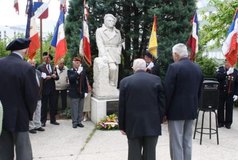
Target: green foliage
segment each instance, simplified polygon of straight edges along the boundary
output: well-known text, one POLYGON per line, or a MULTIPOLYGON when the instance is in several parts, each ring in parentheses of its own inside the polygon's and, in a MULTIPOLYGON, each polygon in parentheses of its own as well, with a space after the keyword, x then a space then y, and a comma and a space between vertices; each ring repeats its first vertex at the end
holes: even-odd
POLYGON ((209 2, 209 6, 212 6, 217 10, 209 15, 205 14, 206 12, 209 8, 204 8, 203 14, 202 18, 205 22, 199 34, 201 38, 200 43, 201 46, 205 46, 206 44, 212 40, 214 41, 214 44, 210 46, 210 48, 221 47, 221 46, 224 41, 226 37, 227 32, 233 19, 236 10, 238 6, 238 1, 236 0, 226 0, 224 3, 224 0, 210 0, 209 2))
POLYGON ((205 58, 207 57, 203 57, 198 59, 197 58, 197 62, 201 68, 201 69, 203 73, 204 77, 209 78, 214 78, 215 76, 215 75, 217 64, 213 59, 205 58))
POLYGON ((0 40, 0 58, 3 57, 7 56, 9 53, 10 52, 6 51, 6 48, 7 42, 3 40, 0 40))

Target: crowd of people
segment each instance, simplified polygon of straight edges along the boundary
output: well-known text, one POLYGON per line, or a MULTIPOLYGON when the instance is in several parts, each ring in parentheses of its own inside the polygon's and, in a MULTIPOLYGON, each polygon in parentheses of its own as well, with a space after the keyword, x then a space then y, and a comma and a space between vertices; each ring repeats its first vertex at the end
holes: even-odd
MULTIPOLYGON (((55 125, 60 125, 57 121, 57 111, 61 109, 63 112, 68 106, 71 110, 72 124, 72 128, 85 127, 82 123, 84 116, 83 112, 84 106, 84 99, 88 94, 91 89, 86 75, 85 70, 82 66, 82 61, 80 57, 74 57, 72 62, 73 66, 70 70, 64 65, 64 61, 62 58, 58 64, 54 66, 50 63, 53 59, 52 55, 47 52, 43 52, 43 63, 37 66, 34 59, 29 59, 27 62, 23 59, 27 56, 30 40, 25 38, 18 38, 7 44, 9 45, 5 48, 11 52, 8 56, 0 59, 1 71, 1 76, 2 76, 0 84, 0 98, 3 108, 3 120, 2 131, 0 134, 0 159, 9 160, 14 160, 14 152, 16 152, 16 159, 23 160, 32 160, 32 151, 29 137, 29 133, 36 134, 34 133, 45 131, 46 123, 48 119, 48 110, 49 112, 49 116, 50 124, 55 125), (61 108, 58 108, 58 100, 60 94, 61 96, 61 108), (67 96, 69 95, 70 106, 67 105, 67 96)), ((90 111, 87 106, 87 112, 91 112, 90 111)))
MULTIPOLYGON (((192 134, 193 120, 197 118, 198 105, 204 78, 200 67, 195 63, 189 60, 189 56, 187 48, 185 44, 179 43, 172 47, 172 56, 174 63, 170 64, 168 68, 163 83, 160 76, 152 74, 154 65, 152 55, 146 51, 144 58, 138 58, 133 61, 133 68, 134 74, 126 77, 120 81, 119 88, 119 128, 124 136, 126 134, 128 141, 128 160, 134 160, 142 159, 147 160, 156 160, 156 147, 158 138, 161 134, 161 123, 168 122, 170 155, 172 160, 192 160, 192 134)), ((72 68, 67 68, 64 64, 64 59, 61 59, 57 66, 53 66, 51 62, 53 58, 47 51, 43 53, 43 63, 37 66, 34 59, 29 59, 27 63, 23 58, 27 55, 30 39, 19 38, 12 41, 5 49, 11 51, 10 55, 0 59, 0 73, 1 77, 0 86, 0 99, 2 103, 4 112, 2 132, 0 135, 0 159, 13 159, 15 153, 18 160, 32 160, 32 151, 29 137, 29 133, 35 133, 45 131, 46 123, 48 119, 48 110, 50 124, 55 125, 60 125, 57 121, 58 99, 61 94, 61 110, 71 107, 72 128, 84 127, 83 122, 84 118, 89 118, 89 114, 84 114, 84 103, 90 103, 84 98, 91 95, 91 88, 84 68, 80 57, 74 57, 72 60, 72 68), (67 96, 69 96, 70 106, 67 106, 67 96)), ((220 96, 220 103, 218 109, 218 119, 219 127, 231 128, 233 108, 233 104, 238 98, 238 71, 226 61, 224 66, 218 68, 216 76, 219 82, 220 96)), ((90 108, 86 108, 85 111, 90 112, 90 108)))

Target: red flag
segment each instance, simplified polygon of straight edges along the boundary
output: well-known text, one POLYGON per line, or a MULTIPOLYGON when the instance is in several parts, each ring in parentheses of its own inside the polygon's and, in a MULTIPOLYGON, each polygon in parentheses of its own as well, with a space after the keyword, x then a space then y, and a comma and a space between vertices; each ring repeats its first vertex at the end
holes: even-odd
POLYGON ((237 62, 238 46, 238 9, 237 9, 233 20, 231 25, 228 31, 228 34, 226 39, 224 43, 223 44, 222 49, 223 53, 225 56, 227 60, 232 66, 236 64, 237 62))
POLYGON ((198 51, 198 23, 197 14, 195 11, 195 15, 193 17, 192 22, 191 20, 192 26, 192 32, 187 42, 187 46, 191 49, 190 58, 190 60, 194 61, 196 56, 196 54, 198 51))
POLYGON ((88 10, 88 5, 87 5, 85 0, 84 1, 84 13, 83 24, 81 34, 81 38, 79 48, 79 54, 84 57, 85 60, 88 65, 91 65, 92 64, 91 59, 91 51, 90 47, 89 30, 87 21, 89 13, 88 10))
POLYGON ((29 46, 28 55, 29 59, 33 59, 35 57, 37 49, 41 48, 40 47, 40 43, 39 34, 38 34, 36 25, 35 18, 33 15, 33 7, 32 0, 28 0, 27 7, 27 12, 28 16, 27 21, 26 33, 25 37, 30 39, 31 41, 30 45, 29 46))
POLYGON ((17 13, 18 15, 19 13, 19 7, 18 0, 14 0, 14 7, 17 13))

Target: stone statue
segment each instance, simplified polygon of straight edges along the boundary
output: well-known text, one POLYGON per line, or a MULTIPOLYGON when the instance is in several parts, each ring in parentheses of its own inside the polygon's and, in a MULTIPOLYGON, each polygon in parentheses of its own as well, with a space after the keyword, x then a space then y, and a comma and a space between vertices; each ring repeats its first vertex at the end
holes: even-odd
POLYGON ((118 78, 119 65, 121 62, 121 57, 122 43, 121 34, 119 30, 115 28, 115 25, 117 21, 116 17, 115 17, 111 14, 106 14, 104 17, 104 23, 101 27, 96 30, 96 41, 99 53, 98 52, 98 57, 94 59, 94 76, 93 93, 94 97, 95 97, 103 99, 118 98, 119 92, 117 88, 118 78))
POLYGON ((115 25, 117 21, 116 17, 115 17, 111 14, 106 14, 104 17, 104 23, 101 27, 96 30, 96 41, 98 48, 99 53, 99 57, 102 57, 104 62, 108 64, 109 70, 109 84, 113 86, 115 86, 117 85, 118 77, 118 66, 121 62, 121 55, 122 45, 121 34, 119 30, 115 28, 115 25))

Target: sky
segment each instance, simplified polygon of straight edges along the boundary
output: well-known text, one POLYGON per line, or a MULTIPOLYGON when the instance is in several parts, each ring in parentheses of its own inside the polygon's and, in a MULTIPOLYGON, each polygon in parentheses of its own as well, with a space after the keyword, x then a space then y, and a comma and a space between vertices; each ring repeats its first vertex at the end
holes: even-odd
MULTIPOLYGON (((0 26, 11 26, 26 25, 27 21, 27 15, 25 14, 26 4, 27 0, 18 0, 19 6, 19 16, 16 12, 14 6, 13 8, 14 0, 0 0, 0 26)), ((44 3, 48 3, 50 1, 49 6, 49 14, 48 18, 43 20, 43 32, 45 33, 52 32, 53 34, 54 30, 54 26, 55 27, 59 16, 60 10, 59 11, 60 6, 60 2, 59 0, 43 0, 44 3)), ((36 23, 38 24, 39 27, 39 21, 38 19, 36 23)), ((38 0, 34 0, 32 1, 36 1, 38 0)))
MULTIPOLYGON (((26 5, 27 0, 18 0, 19 4, 19 8, 20 12, 19 15, 15 12, 15 8, 13 7, 14 1, 15 0, 0 0, 0 26, 17 26, 21 25, 25 26, 27 21, 27 17, 25 13, 26 5)), ((60 0, 41 0, 45 3, 51 2, 49 4, 49 14, 48 18, 43 20, 43 33, 45 33, 54 32, 54 28, 57 22, 59 16, 59 12, 60 0)), ((205 5, 207 4, 206 0, 198 0, 198 8, 200 5, 200 7, 205 5)), ((39 27, 39 21, 38 19, 36 23, 38 24, 39 27)), ((37 0, 32 0, 35 1, 39 1, 37 0)))

